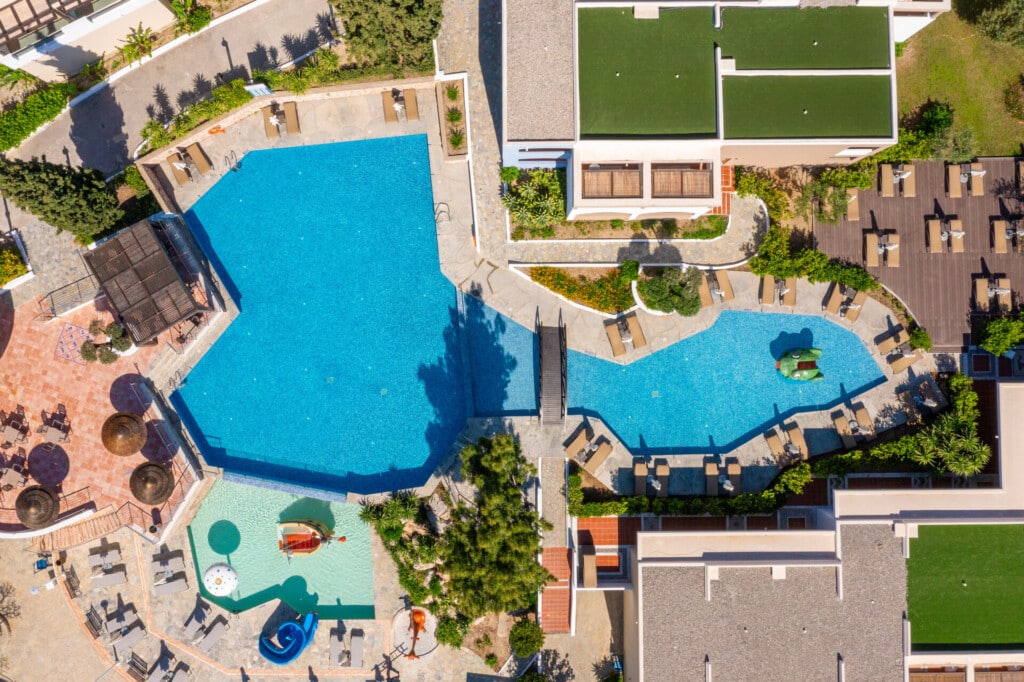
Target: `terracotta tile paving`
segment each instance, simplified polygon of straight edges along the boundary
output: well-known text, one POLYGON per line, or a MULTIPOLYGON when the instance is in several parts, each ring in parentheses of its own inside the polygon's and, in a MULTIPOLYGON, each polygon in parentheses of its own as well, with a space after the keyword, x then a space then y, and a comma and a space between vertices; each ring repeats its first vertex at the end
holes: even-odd
POLYGON ((545 589, 541 601, 541 614, 540 619, 542 630, 546 633, 566 633, 570 631, 570 616, 571 596, 569 588, 565 587, 549 588, 545 589))
POLYGON ((729 215, 731 206, 731 196, 735 193, 734 178, 734 167, 727 165, 721 165, 721 172, 722 194, 722 205, 714 208, 711 214, 720 215, 729 215))
POLYGON ((596 558, 596 566, 598 572, 611 572, 616 573, 620 571, 620 561, 618 555, 598 555, 596 558))
MULTIPOLYGON (((543 559, 542 563, 555 578, 557 582, 568 580, 571 574, 570 569, 570 560, 569 549, 562 547, 556 548, 545 548, 543 551, 543 559)), ((555 584, 555 580, 554 582, 548 584, 555 584)))
MULTIPOLYGON (((65 496, 86 489, 92 505, 99 509, 112 505, 118 507, 132 499, 129 487, 129 475, 133 468, 147 459, 167 461, 173 457, 151 425, 148 443, 140 453, 127 457, 116 457, 105 450, 100 439, 100 429, 104 420, 115 411, 126 410, 142 414, 149 406, 141 404, 132 388, 163 344, 144 347, 110 365, 83 362, 72 352, 93 318, 109 322, 113 318, 104 298, 49 322, 38 316, 39 305, 35 300, 0 315, 0 408, 8 413, 23 405, 29 426, 28 440, 7 449, 3 454, 5 464, 19 457, 27 458, 31 480, 50 487, 65 496), (56 410, 59 403, 65 406, 72 431, 70 439, 51 450, 42 448, 42 434, 35 431, 43 422, 42 414, 56 410)), ((0 526, 20 527, 12 509, 18 490, 14 489, 0 496, 0 526)))
POLYGON ((578 537, 581 545, 589 544, 603 546, 636 545, 636 535, 641 526, 641 520, 637 518, 617 518, 603 517, 601 518, 579 518, 578 523, 578 537))

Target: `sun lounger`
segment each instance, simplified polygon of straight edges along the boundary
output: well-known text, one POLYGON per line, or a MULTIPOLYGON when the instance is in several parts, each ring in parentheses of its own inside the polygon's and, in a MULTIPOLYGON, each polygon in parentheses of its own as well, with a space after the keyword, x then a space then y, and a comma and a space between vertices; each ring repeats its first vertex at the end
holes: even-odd
POLYGON ((774 427, 764 433, 764 437, 769 447, 771 455, 781 467, 786 457, 785 449, 782 442, 775 428, 774 427))
POLYGON ((1008 251, 1008 244, 1006 235, 1007 225, 1005 220, 994 220, 992 223, 992 243, 994 252, 998 254, 1006 254, 1008 251))
POLYGON ((88 560, 90 568, 97 568, 106 565, 119 563, 121 560, 121 556, 117 547, 106 551, 89 555, 88 560))
POLYGON ((200 174, 204 175, 208 173, 212 170, 211 162, 203 149, 199 143, 194 143, 187 148, 187 152, 196 166, 200 174))
POLYGON ((846 212, 847 220, 851 222, 859 221, 859 209, 860 205, 858 188, 847 188, 847 207, 846 212))
POLYGON ((626 351, 618 325, 618 319, 614 320, 609 320, 605 322, 605 328, 608 339, 611 346, 614 358, 624 355, 626 351))
POLYGON ((990 308, 989 283, 987 278, 982 277, 974 280, 974 297, 975 307, 978 312, 988 312, 990 308))
POLYGON ((782 305, 790 307, 795 307, 796 303, 797 279, 796 277, 790 277, 785 280, 784 292, 782 298, 782 305))
POLYGON ((391 90, 385 90, 382 94, 382 100, 385 122, 387 124, 398 124, 398 118, 394 97, 391 90))
POLYGON ((876 435, 872 420, 866 408, 861 402, 853 406, 853 413, 859 428, 857 434, 867 441, 873 440, 876 435))
POLYGON ((851 324, 857 321, 865 303, 866 303, 868 296, 866 292, 858 291, 849 305, 846 310, 844 316, 851 324))
POLYGON ((190 676, 189 671, 185 669, 181 663, 174 671, 170 678, 165 682, 186 682, 190 676))
POLYGON ((1016 165, 1017 171, 1017 188, 1018 194, 1024 196, 1024 161, 1018 161, 1016 165))
POLYGON ((188 586, 185 572, 180 572, 173 575, 170 579, 164 580, 159 579, 162 574, 158 574, 158 580, 154 584, 153 592, 155 596, 163 596, 180 592, 185 590, 188 586))
POLYGON ((902 175, 901 184, 902 196, 905 198, 916 198, 916 176, 913 164, 903 164, 901 168, 902 175))
POLYGON ((185 566, 182 556, 166 556, 154 555, 151 564, 151 570, 155 572, 169 570, 183 570, 185 566))
POLYGON ((147 682, 161 682, 168 679, 169 674, 171 680, 175 679, 173 675, 177 673, 172 674, 171 669, 175 662, 175 655, 169 651, 158 659, 148 677, 146 678, 147 682))
POLYGON ((195 643, 196 647, 205 654, 209 654, 213 648, 223 637, 227 629, 227 623, 222 617, 218 617, 205 631, 201 640, 195 643))
POLYGON ((930 381, 924 380, 918 387, 918 392, 921 399, 917 404, 931 412, 937 412, 940 408, 938 398, 930 381))
POLYGON ((186 641, 190 641, 194 640, 202 629, 203 624, 206 620, 208 613, 208 609, 197 607, 192 613, 186 622, 183 627, 183 637, 186 641))
POLYGON ((766 275, 760 279, 759 301, 761 305, 775 305, 776 290, 774 277, 770 275, 766 275))
POLYGON ((626 323, 632 338, 632 344, 635 351, 646 346, 647 342, 636 313, 631 313, 625 317, 626 323))
POLYGON ((919 349, 915 349, 909 354, 901 355, 893 359, 890 363, 890 367, 894 375, 899 374, 907 370, 911 366, 923 358, 923 354, 919 349))
POLYGON ((593 431, 588 425, 584 424, 577 431, 575 435, 565 447, 565 455, 570 458, 575 458, 580 452, 593 438, 593 431))
POLYGON ((300 133, 299 120, 297 110, 297 103, 293 101, 283 103, 283 108, 285 124, 288 135, 295 135, 300 133))
POLYGON ((896 392, 907 420, 907 424, 913 426, 919 425, 922 421, 916 403, 910 393, 909 389, 903 389, 896 392))
POLYGON ((273 122, 274 116, 273 105, 269 105, 261 109, 265 128, 265 134, 268 139, 277 139, 280 135, 277 125, 273 122))
POLYGON ((667 497, 669 493, 670 467, 667 462, 658 462, 655 467, 655 477, 661 487, 656 492, 656 497, 667 497))
POLYGON ((713 305, 713 300, 707 278, 707 273, 702 273, 702 275, 699 287, 699 296, 702 308, 713 305))
POLYGON ((900 267, 900 234, 889 234, 887 240, 887 247, 885 251, 885 262, 886 266, 896 268, 900 267))
POLYGON ((975 162, 970 165, 970 196, 975 197, 984 196, 984 172, 983 165, 979 162, 975 162))
POLYGON ((179 187, 187 184, 193 180, 187 170, 187 165, 180 153, 175 152, 168 157, 167 162, 174 178, 179 187))
POLYGON ((116 613, 108 617, 105 626, 106 633, 114 633, 122 630, 127 627, 129 627, 138 621, 138 613, 133 609, 129 610, 125 610, 120 613, 116 613))
POLYGON ((834 315, 839 315, 840 307, 845 298, 842 292, 842 286, 838 283, 832 283, 829 289, 825 302, 822 307, 825 312, 834 315))
POLYGON ((885 198, 895 197, 895 184, 893 180, 893 167, 889 164, 882 164, 880 167, 880 188, 881 196, 885 198))
POLYGON ((351 633, 350 644, 350 665, 354 668, 363 668, 364 639, 364 633, 362 629, 353 629, 351 633))
POLYGON ((961 219, 951 219, 949 230, 951 231, 950 239, 951 251, 954 253, 964 253, 964 239, 963 235, 953 233, 959 233, 963 232, 963 227, 961 219))
POLYGON ((705 481, 706 487, 705 494, 709 497, 717 496, 719 493, 719 467, 717 463, 713 461, 707 461, 705 464, 705 481))
POLYGON ((844 449, 852 449, 856 447, 856 440, 851 429, 847 418, 841 410, 833 412, 831 416, 836 430, 842 441, 844 449))
POLYGON ((738 461, 734 460, 726 462, 726 469, 727 477, 732 487, 729 495, 738 495, 741 491, 741 474, 742 468, 738 461))
POLYGON ((127 582, 127 577, 125 569, 122 565, 119 569, 92 575, 91 585, 94 587, 99 586, 106 587, 120 585, 127 582))
POLYGON ((874 232, 866 232, 864 236, 864 242, 865 262, 867 267, 875 267, 879 266, 879 256, 878 249, 879 243, 878 234, 874 232))
POLYGON ((949 198, 960 199, 962 196, 961 170, 959 164, 949 164, 947 167, 947 194, 949 198))
POLYGON ((909 333, 901 326, 881 340, 877 345, 879 353, 884 357, 888 355, 901 345, 909 341, 909 333))
POLYGON ((583 577, 583 588, 597 588, 597 582, 596 548, 592 545, 581 545, 580 551, 582 557, 583 577))
POLYGON ((593 455, 589 458, 584 466, 585 470, 595 477, 599 468, 613 451, 613 445, 607 440, 602 440, 593 455))
POLYGON ((734 293, 727 272, 724 270, 718 270, 715 273, 719 289, 722 293, 722 302, 733 300, 734 298, 734 293))
POLYGON ((329 647, 329 661, 331 666, 342 666, 348 664, 348 653, 344 648, 343 638, 344 630, 339 624, 339 627, 331 628, 330 632, 329 647))
POLYGON ((799 425, 794 422, 782 427, 792 445, 796 447, 799 451, 799 459, 805 461, 809 458, 809 451, 802 430, 799 425))
POLYGON ((403 97, 405 104, 406 117, 407 121, 418 121, 419 119, 417 96, 417 91, 414 89, 407 89, 403 91, 403 97))
POLYGON ((929 253, 935 254, 944 252, 944 243, 941 237, 941 222, 937 219, 929 219, 927 222, 927 229, 929 253))
POLYGON ((1011 280, 1008 278, 999 278, 996 283, 996 289, 1005 290, 1005 293, 1001 292, 996 294, 996 303, 998 312, 1002 313, 1009 312, 1012 308, 1012 301, 1011 280))
POLYGON ((642 460, 634 461, 633 469, 634 481, 634 496, 642 496, 646 495, 647 489, 647 482, 648 468, 646 462, 642 460))
POLYGON ((112 641, 112 645, 115 653, 119 658, 131 650, 131 648, 146 636, 146 632, 141 623, 137 624, 120 637, 112 641))

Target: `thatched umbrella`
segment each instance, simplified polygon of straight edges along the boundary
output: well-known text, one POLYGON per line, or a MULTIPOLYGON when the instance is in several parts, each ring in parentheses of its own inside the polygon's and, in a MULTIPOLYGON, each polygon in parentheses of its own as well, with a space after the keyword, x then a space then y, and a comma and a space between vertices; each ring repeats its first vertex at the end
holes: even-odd
POLYGON ((157 462, 146 462, 135 468, 130 476, 130 487, 133 495, 141 502, 148 505, 158 505, 163 503, 171 496, 175 484, 173 475, 167 467, 157 462))
POLYGON ((107 418, 102 427, 101 436, 104 447, 113 454, 120 456, 127 456, 138 452, 145 445, 147 438, 146 423, 142 417, 128 412, 118 412, 107 418))
POLYGON ((45 487, 37 485, 24 489, 18 496, 16 500, 16 512, 19 519, 25 526, 31 529, 39 529, 51 525, 57 518, 59 514, 59 499, 55 493, 45 487))

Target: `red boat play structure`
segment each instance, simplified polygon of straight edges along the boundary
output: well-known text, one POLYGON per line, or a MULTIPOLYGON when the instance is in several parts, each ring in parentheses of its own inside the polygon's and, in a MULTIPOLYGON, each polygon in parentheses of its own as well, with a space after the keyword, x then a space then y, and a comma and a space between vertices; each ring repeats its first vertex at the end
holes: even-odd
POLYGON ((283 522, 278 524, 279 550, 289 556, 296 555, 311 555, 332 541, 345 542, 345 536, 334 538, 333 533, 322 524, 309 520, 299 520, 297 521, 283 522))

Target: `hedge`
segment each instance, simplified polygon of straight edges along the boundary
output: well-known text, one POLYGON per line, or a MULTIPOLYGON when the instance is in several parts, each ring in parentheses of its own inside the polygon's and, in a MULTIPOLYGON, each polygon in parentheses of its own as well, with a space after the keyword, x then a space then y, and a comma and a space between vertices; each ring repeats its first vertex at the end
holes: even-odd
POLYGON ((19 145, 41 126, 57 117, 64 109, 70 99, 78 93, 77 87, 69 83, 60 83, 51 85, 32 93, 10 110, 0 113, 0 151, 6 151, 15 148, 19 145))
POLYGON ((0 288, 9 282, 27 273, 28 269, 22 259, 19 251, 16 245, 12 242, 0 247, 0 288))

